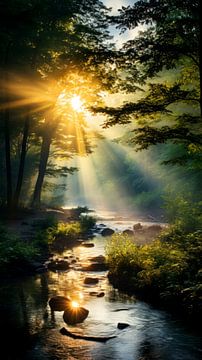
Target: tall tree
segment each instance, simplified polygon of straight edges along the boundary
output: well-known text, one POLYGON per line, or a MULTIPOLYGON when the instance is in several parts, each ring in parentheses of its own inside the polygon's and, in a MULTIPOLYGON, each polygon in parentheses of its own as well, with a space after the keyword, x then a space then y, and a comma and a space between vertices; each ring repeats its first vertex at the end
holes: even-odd
POLYGON ((126 90, 131 91, 132 87, 139 84, 143 85, 143 94, 133 101, 118 108, 109 108, 96 110, 108 114, 105 127, 120 123, 124 124, 130 122, 134 123, 134 130, 130 135, 128 141, 133 143, 137 148, 142 149, 158 143, 171 142, 183 144, 185 152, 182 156, 177 156, 173 161, 183 163, 200 155, 201 145, 201 118, 202 100, 201 55, 200 51, 201 37, 200 0, 191 1, 171 0, 162 1, 154 0, 142 0, 137 2, 132 6, 120 9, 120 15, 112 18, 112 22, 123 30, 136 28, 141 25, 141 30, 138 35, 123 46, 120 59, 118 65, 130 83, 126 90))
MULTIPOLYGON (((69 1, 33 0, 28 3, 23 0, 19 0, 17 3, 12 0, 6 2, 1 2, 0 6, 1 10, 1 23, 0 27, 1 51, 3 60, 1 64, 2 72, 10 75, 10 79, 12 73, 16 73, 25 75, 32 78, 43 82, 44 77, 48 78, 53 77, 60 77, 64 71, 81 67, 88 66, 88 71, 92 71, 93 61, 97 64, 101 62, 107 53, 105 41, 110 38, 106 30, 107 13, 106 9, 100 1, 85 1, 78 2, 74 0, 69 1)), ((11 164, 9 124, 8 116, 5 116, 5 142, 7 173, 7 191, 8 195, 7 204, 11 203, 12 193, 11 164)), ((21 156, 20 167, 18 174, 17 187, 15 193, 15 207, 19 199, 23 177, 29 129, 29 122, 25 120, 24 132, 21 156)), ((9 106, 5 112, 12 111, 9 106)), ((48 150, 48 145, 42 148, 48 150)), ((46 158, 44 153, 41 159, 46 158)), ((47 108, 52 104, 47 103, 47 108)), ((39 169, 43 169, 40 163, 39 169)))

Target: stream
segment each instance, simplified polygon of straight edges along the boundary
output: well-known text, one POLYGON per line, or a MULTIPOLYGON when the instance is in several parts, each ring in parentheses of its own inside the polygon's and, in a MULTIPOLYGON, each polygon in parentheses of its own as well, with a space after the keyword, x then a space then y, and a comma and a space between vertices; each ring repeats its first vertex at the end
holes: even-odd
MULTIPOLYGON (((173 317, 164 311, 158 310, 146 303, 135 299, 119 292, 110 285, 106 276, 106 272, 90 272, 82 271, 80 264, 85 264, 88 258, 104 254, 105 238, 97 234, 94 239, 88 241, 95 243, 94 247, 88 247, 79 246, 63 252, 62 257, 67 258, 77 259, 77 262, 72 262, 72 268, 67 271, 49 271, 45 273, 14 280, 8 283, 1 283, 0 292, 1 304, 0 309, 1 331, 1 350, 4 360, 71 360, 75 359, 84 360, 100 360, 104 359, 115 360, 199 360, 202 356, 201 340, 198 334, 186 327, 180 320, 173 317), (48 302, 51 297, 57 295, 70 296, 73 300, 77 300, 79 304, 89 310, 89 315, 83 323, 68 327, 71 332, 83 335, 94 336, 117 336, 115 338, 103 343, 74 339, 61 335, 59 331, 62 327, 68 326, 63 322, 63 312, 51 313, 48 302), (99 278, 99 282, 95 285, 87 285, 83 283, 86 276, 99 278), (117 328, 119 321, 131 325, 121 331, 117 328), (96 294, 104 292, 105 296, 97 298, 96 294)), ((107 220, 101 222, 117 230, 121 230, 131 228, 135 221, 127 221, 107 220)))

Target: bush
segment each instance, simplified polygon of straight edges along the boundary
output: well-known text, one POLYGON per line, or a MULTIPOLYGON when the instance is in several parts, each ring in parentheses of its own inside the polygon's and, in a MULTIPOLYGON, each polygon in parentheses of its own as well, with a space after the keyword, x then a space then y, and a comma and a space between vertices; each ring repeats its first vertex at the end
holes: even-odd
POLYGON ((151 301, 160 301, 170 307, 173 306, 184 308, 188 313, 197 315, 201 310, 200 305, 200 297, 202 288, 200 284, 201 277, 202 239, 202 232, 198 231, 193 233, 184 234, 181 229, 174 226, 162 233, 158 239, 147 245, 138 246, 134 244, 133 240, 123 235, 114 235, 108 243, 106 247, 106 257, 109 268, 109 277, 114 285, 123 290, 137 293, 144 296, 151 301))
POLYGON ((171 224, 175 225, 176 230, 180 230, 184 232, 184 233, 193 232, 198 230, 202 230, 202 201, 193 201, 191 194, 179 194, 173 198, 170 196, 165 198, 165 206, 168 218, 168 220, 171 224))
POLYGON ((27 243, 18 238, 18 237, 11 234, 7 231, 4 227, 0 226, 0 270, 1 272, 5 272, 12 267, 14 268, 17 266, 22 266, 29 263, 39 255, 39 248, 35 247, 33 243, 27 243))
POLYGON ((93 216, 87 215, 80 215, 79 220, 81 228, 82 233, 85 233, 92 229, 95 225, 96 224, 96 220, 93 216))
POLYGON ((74 222, 72 223, 58 223, 57 228, 52 232, 57 236, 58 234, 58 236, 62 235, 67 236, 71 238, 75 238, 80 235, 81 231, 81 228, 79 222, 74 222))

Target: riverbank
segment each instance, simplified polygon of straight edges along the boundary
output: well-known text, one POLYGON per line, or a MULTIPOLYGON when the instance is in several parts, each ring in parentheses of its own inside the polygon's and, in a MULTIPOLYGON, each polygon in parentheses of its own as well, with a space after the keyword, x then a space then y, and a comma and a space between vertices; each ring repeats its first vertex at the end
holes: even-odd
POLYGON ((107 218, 104 229, 101 223, 96 229, 94 219, 90 216, 85 216, 82 224, 80 214, 88 209, 80 208, 73 209, 46 209, 36 212, 19 213, 16 219, 4 219, 10 232, 5 232, 5 228, 1 230, 0 267, 0 277, 8 277, 29 275, 46 272, 50 266, 55 271, 66 271, 71 267, 67 259, 60 257, 53 261, 54 252, 61 253, 67 248, 78 246, 92 234, 90 230, 94 227, 94 232, 110 235, 115 231, 121 233, 113 237, 107 248, 107 258, 109 269, 109 279, 114 287, 129 294, 133 294, 157 307, 166 309, 179 314, 192 322, 197 322, 201 313, 200 256, 201 233, 185 235, 179 232, 171 233, 168 227, 159 241, 154 241, 162 229, 162 225, 144 222, 144 226, 131 220, 125 220, 119 217, 107 218), (113 222, 114 230, 109 228, 113 222))
POLYGON ((79 239, 90 237, 90 229, 94 226, 95 222, 94 218, 87 215, 83 218, 82 213, 89 213, 87 208, 78 208, 66 210, 62 209, 45 209, 36 211, 25 209, 21 209, 17 214, 13 215, 1 214, 0 237, 0 276, 13 277, 17 276, 30 275, 47 271, 47 262, 54 251, 63 251, 65 247, 72 247, 79 243, 79 239))
POLYGON ((197 231, 193 233, 184 233, 178 229, 171 227, 165 230, 158 238, 149 244, 138 245, 129 237, 121 235, 114 236, 107 247, 107 262, 109 266, 109 272, 108 276, 110 281, 114 287, 129 294, 135 294, 139 298, 152 304, 156 307, 167 310, 180 316, 186 321, 190 322, 196 326, 200 326, 200 320, 202 312, 201 260, 201 232, 197 231))
MULTIPOLYGON (((98 267, 89 269, 88 264, 103 259, 105 247, 109 239, 98 234, 93 238, 79 245, 54 256, 54 260, 59 259, 71 262, 71 266, 66 270, 59 270, 49 269, 43 273, 20 278, 2 283, 0 287, 0 295, 1 301, 0 308, 1 324, 3 329, 2 342, 5 347, 5 352, 11 360, 17 359, 31 360, 54 359, 66 360, 67 358, 93 360, 91 359, 103 360, 107 359, 116 360, 139 360, 145 357, 149 359, 174 360, 199 360, 201 356, 200 336, 190 327, 185 327, 183 322, 166 312, 153 307, 146 303, 117 290, 109 283, 106 270, 98 271, 98 267), (89 311, 89 315, 82 324, 68 325, 69 332, 84 337, 104 337, 117 336, 104 343, 100 343, 71 338, 61 335, 60 331, 65 325, 62 311, 56 311, 52 313, 49 304, 50 299, 58 295, 68 297, 77 302, 89 311), (11 329, 15 336, 15 346, 10 347, 10 337, 11 329), (129 324, 126 328, 121 330, 118 326, 119 323, 129 324), (94 284, 86 283, 86 278, 93 278, 94 284)), ((116 220, 110 223, 111 229, 117 229, 121 231, 129 227, 129 223, 121 223, 116 220)), ((102 226, 98 222, 98 227, 109 226, 109 223, 102 222, 102 226)))

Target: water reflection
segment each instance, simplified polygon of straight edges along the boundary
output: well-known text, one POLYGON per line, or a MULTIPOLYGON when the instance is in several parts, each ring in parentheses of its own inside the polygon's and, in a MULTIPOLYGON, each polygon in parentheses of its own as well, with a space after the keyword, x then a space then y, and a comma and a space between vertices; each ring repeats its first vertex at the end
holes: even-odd
MULTIPOLYGON (((103 254, 104 246, 104 241, 102 237, 94 239, 95 247, 91 248, 74 248, 73 256, 79 258, 78 263, 70 271, 60 272, 51 272, 2 285, 0 289, 0 296, 1 300, 0 315, 3 332, 1 338, 5 353, 4 360, 64 360, 68 359, 93 360, 197 360, 201 358, 200 338, 190 333, 177 321, 164 312, 153 309, 147 304, 119 292, 111 287, 107 280, 104 272, 86 272, 79 270, 79 262, 85 261, 90 257, 103 254), (89 316, 83 323, 68 327, 71 331, 82 335, 105 336, 117 335, 117 337, 103 344, 81 340, 75 340, 61 335, 59 331, 61 327, 65 326, 63 319, 63 312, 51 312, 47 302, 51 297, 57 295, 67 296, 89 310, 89 316), (85 276, 96 276, 99 280, 98 285, 88 285, 84 283, 85 276), (118 321, 131 325, 122 331, 117 328, 118 321), (103 291, 106 295, 100 298, 91 295, 97 291, 103 291)), ((70 252, 65 252, 63 256, 69 256, 70 252)))

